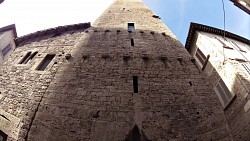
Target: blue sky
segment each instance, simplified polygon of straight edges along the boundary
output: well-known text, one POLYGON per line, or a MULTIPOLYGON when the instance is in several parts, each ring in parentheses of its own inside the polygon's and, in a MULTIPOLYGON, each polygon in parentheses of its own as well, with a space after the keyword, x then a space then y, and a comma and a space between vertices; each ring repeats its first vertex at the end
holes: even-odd
MULTIPOLYGON (((222 29, 224 28, 223 15, 223 6, 221 0, 143 0, 144 2, 150 9, 161 17, 163 21, 177 37, 181 41, 184 46, 185 44, 186 38, 189 30, 190 22, 194 22, 222 29)), ((233 3, 228 0, 224 0, 225 5, 226 17, 226 30, 246 38, 250 40, 250 15, 249 15, 237 7, 233 5, 233 3)))

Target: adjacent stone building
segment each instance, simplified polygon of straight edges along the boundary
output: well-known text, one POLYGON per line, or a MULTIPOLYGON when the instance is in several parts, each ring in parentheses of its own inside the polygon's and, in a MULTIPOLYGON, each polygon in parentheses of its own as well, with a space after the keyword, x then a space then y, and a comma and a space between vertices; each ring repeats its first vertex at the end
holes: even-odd
POLYGON ((250 66, 249 62, 250 58, 250 42, 249 40, 229 32, 203 25, 195 23, 191 23, 189 32, 186 44, 186 48, 193 57, 197 60, 196 62, 197 68, 199 68, 202 74, 209 76, 207 82, 211 83, 209 87, 213 88, 224 110, 225 115, 234 140, 242 140, 246 141, 250 139, 250 102, 249 98, 250 90, 250 66))
POLYGON ((232 126, 228 122, 216 93, 211 85, 210 76, 201 72, 194 59, 173 34, 158 17, 144 5, 141 0, 116 0, 96 21, 91 27, 89 23, 59 27, 30 34, 16 39, 17 48, 4 63, 0 73, 0 139, 10 141, 14 140, 43 141, 175 141, 212 141, 216 140, 231 141, 234 134, 229 130, 232 126))
POLYGON ((15 50, 16 47, 14 39, 18 37, 17 36, 15 25, 13 24, 14 25, 10 25, 0 28, 0 69, 3 63, 5 59, 6 60, 13 50, 15 50))
POLYGON ((238 7, 250 15, 250 0, 229 0, 234 3, 234 5, 238 7))

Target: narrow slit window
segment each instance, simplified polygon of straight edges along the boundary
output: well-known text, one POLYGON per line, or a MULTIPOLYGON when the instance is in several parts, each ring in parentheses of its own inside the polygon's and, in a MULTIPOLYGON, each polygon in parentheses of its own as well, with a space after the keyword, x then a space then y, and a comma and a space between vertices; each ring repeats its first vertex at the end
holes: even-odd
POLYGON ((50 55, 46 55, 45 57, 37 68, 36 70, 44 71, 49 64, 55 56, 55 54, 48 54, 50 55))
POLYGON ((131 39, 131 46, 134 46, 134 39, 131 39))
POLYGON ((25 61, 24 64, 26 64, 31 61, 38 52, 36 52, 32 53, 25 61))
POLYGON ((31 54, 29 60, 32 60, 34 57, 38 52, 35 52, 31 54))
POLYGON ((28 52, 19 63, 20 64, 26 64, 27 63, 26 59, 27 60, 31 54, 31 52, 28 52))
POLYGON ((134 93, 138 93, 138 77, 137 76, 133 76, 133 87, 134 93))
POLYGON ((128 31, 135 31, 135 27, 134 23, 128 23, 128 31))

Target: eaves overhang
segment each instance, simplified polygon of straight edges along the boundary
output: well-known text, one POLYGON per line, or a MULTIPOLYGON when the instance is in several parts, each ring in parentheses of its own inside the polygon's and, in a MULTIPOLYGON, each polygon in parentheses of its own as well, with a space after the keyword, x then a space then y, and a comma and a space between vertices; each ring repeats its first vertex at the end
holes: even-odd
MULTIPOLYGON (((200 24, 191 22, 190 25, 190 26, 188 34, 186 41, 185 47, 189 52, 192 46, 193 41, 194 43, 195 35, 196 31, 200 31, 204 32, 209 33, 220 36, 224 36, 224 30, 223 30, 216 28, 205 25, 200 24)), ((249 45, 250 45, 250 40, 247 39, 235 34, 231 33, 227 31, 225 31, 225 37, 233 39, 249 45)))
POLYGON ((250 15, 250 0, 229 0, 234 3, 234 5, 241 9, 250 15))

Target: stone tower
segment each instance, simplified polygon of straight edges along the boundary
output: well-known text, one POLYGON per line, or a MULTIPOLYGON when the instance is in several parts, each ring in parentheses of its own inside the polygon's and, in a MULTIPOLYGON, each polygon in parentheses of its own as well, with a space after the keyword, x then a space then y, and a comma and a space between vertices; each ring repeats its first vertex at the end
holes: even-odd
POLYGON ((203 140, 231 140, 231 135, 224 116, 222 108, 211 86, 206 80, 206 75, 202 75, 194 64, 194 60, 162 21, 139 0, 116 0, 90 28, 88 23, 55 28, 37 32, 17 39, 18 46, 5 63, 1 70, 0 125, 0 135, 8 140, 51 141, 152 141, 184 140, 188 141, 203 140))

